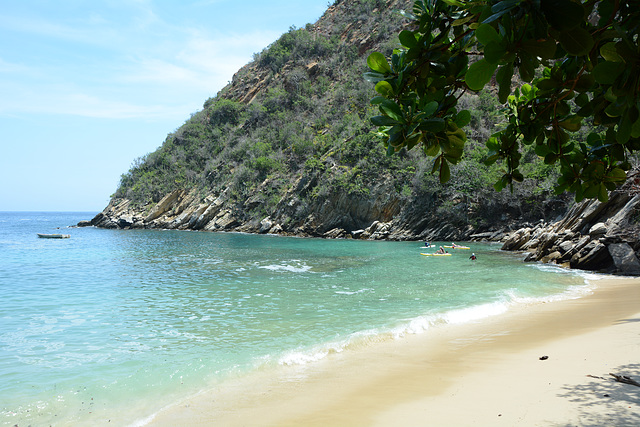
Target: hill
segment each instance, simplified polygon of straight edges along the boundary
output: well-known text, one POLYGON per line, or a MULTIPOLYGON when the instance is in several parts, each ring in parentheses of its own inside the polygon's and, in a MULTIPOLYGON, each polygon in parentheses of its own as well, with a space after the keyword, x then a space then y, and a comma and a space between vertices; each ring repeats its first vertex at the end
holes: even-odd
POLYGON ((122 179, 108 206, 90 224, 108 228, 161 228, 283 234, 305 236, 401 239, 468 240, 475 234, 496 235, 526 223, 555 219, 571 205, 568 196, 556 197, 551 194, 556 170, 540 161, 534 153, 523 153, 527 179, 512 191, 495 192, 492 185, 501 174, 500 166, 486 167, 480 162, 486 152, 483 142, 501 122, 500 108, 487 93, 461 99, 472 112, 473 130, 463 159, 452 171, 452 180, 444 186, 431 174, 432 162, 416 149, 388 157, 368 118, 374 114, 368 100, 375 95, 372 86, 362 78, 368 53, 374 49, 389 55, 398 46, 397 35, 407 23, 398 10, 411 8, 412 0, 337 0, 315 24, 289 30, 235 74, 231 82, 166 139, 157 150, 137 160, 122 179))

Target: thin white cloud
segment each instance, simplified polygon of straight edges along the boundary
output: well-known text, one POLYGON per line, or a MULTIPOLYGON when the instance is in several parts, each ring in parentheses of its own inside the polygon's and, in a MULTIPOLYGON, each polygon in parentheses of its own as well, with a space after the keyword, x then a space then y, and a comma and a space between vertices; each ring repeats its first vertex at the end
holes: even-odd
MULTIPOLYGON (((23 34, 46 42, 56 39, 59 56, 49 58, 43 57, 40 62, 20 64, 11 59, 0 58, 0 113, 5 116, 24 113, 76 115, 86 117, 125 118, 143 118, 184 117, 200 107, 207 98, 216 94, 251 57, 277 38, 281 34, 275 31, 259 30, 234 34, 218 32, 214 29, 165 22, 154 12, 153 5, 149 0, 125 1, 116 0, 109 3, 111 9, 131 12, 126 18, 114 23, 113 17, 98 9, 77 17, 49 21, 39 15, 27 18, 0 16, 0 30, 23 34)), ((36 51, 30 59, 40 57, 36 51)))

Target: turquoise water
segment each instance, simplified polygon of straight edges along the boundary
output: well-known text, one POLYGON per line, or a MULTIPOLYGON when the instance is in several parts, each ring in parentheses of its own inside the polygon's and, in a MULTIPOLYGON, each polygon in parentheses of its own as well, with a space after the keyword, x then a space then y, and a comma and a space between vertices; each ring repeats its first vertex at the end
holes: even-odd
POLYGON ((308 239, 238 234, 148 230, 107 230, 91 228, 64 228, 95 215, 91 213, 0 213, 0 425, 136 425, 166 405, 226 379, 281 365, 313 363, 337 351, 351 351, 383 339, 401 339, 405 334, 424 333, 441 323, 466 322, 502 313, 515 304, 576 297, 587 290, 584 276, 557 268, 523 263, 519 255, 501 252, 496 245, 470 243, 471 251, 458 250, 450 257, 422 257, 420 243, 308 239), (70 233, 71 239, 38 239, 36 233, 70 233), (475 262, 468 259, 472 250, 479 258, 475 262))

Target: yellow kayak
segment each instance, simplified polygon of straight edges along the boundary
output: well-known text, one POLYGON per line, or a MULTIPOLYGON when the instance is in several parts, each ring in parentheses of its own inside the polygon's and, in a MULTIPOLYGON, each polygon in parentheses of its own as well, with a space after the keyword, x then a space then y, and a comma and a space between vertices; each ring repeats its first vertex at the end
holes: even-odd
POLYGON ((447 253, 442 254, 436 253, 421 253, 421 255, 428 256, 450 256, 453 254, 447 253))

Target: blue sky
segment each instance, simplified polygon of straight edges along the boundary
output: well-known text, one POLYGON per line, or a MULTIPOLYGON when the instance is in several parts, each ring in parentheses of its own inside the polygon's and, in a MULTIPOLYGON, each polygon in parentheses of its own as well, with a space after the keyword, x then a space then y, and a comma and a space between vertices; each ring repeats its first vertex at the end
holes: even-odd
POLYGON ((230 81, 235 72, 292 26, 301 27, 317 20, 332 2, 325 0, 112 0, 96 1, 74 0, 49 1, 23 0, 4 2, 0 16, 0 129, 2 138, 0 160, 0 211, 102 211, 117 188, 120 176, 128 170, 134 159, 153 151, 195 112, 230 81))

